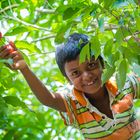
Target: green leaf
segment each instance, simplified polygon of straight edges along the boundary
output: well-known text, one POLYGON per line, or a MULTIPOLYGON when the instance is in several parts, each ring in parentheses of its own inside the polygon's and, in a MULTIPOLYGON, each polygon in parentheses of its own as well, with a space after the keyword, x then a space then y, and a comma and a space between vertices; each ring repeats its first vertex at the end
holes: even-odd
POLYGON ((4 0, 2 0, 1 5, 1 7, 2 9, 8 6, 9 6, 9 5, 8 1, 4 0))
POLYGON ((139 4, 139 0, 134 0, 134 1, 138 6, 139 4))
POLYGON ((9 104, 15 107, 20 106, 18 107, 27 108, 26 104, 20 100, 20 99, 15 96, 7 96, 3 97, 3 98, 7 104, 9 104))
POLYGON ((119 28, 116 33, 115 35, 116 43, 119 45, 121 45, 123 41, 124 36, 123 35, 122 30, 119 28))
POLYGON ((130 46, 131 52, 132 50, 135 54, 136 53, 140 55, 140 46, 139 42, 136 42, 134 38, 132 38, 128 40, 128 46, 130 46))
POLYGON ((80 53, 80 63, 83 63, 86 59, 90 60, 90 52, 89 43, 85 45, 82 49, 80 53))
POLYGON ((98 0, 99 4, 100 4, 105 0, 98 0))
POLYGON ((2 140, 13 140, 13 135, 14 137, 15 130, 9 130, 5 135, 2 140))
POLYGON ((101 32, 104 32, 104 17, 100 18, 98 20, 98 25, 101 32))
POLYGON ((65 38, 63 37, 65 37, 65 33, 69 30, 70 27, 71 29, 71 23, 63 23, 62 25, 64 26, 61 26, 58 32, 57 33, 57 34, 55 38, 55 42, 59 44, 63 42, 64 42, 65 38))
POLYGON ((109 56, 112 52, 113 40, 114 39, 111 39, 107 41, 103 50, 103 52, 105 57, 109 56))
POLYGON ((14 36, 14 35, 26 32, 31 31, 29 30, 28 29, 28 28, 20 26, 19 27, 13 28, 14 29, 7 31, 9 32, 6 32, 5 36, 14 36))
POLYGON ((136 24, 137 30, 140 30, 140 17, 137 17, 136 20, 136 24))
POLYGON ((119 91, 120 89, 121 91, 124 86, 126 80, 126 76, 128 68, 128 63, 126 59, 123 59, 120 63, 119 68, 118 66, 118 71, 116 75, 116 79, 119 91))
POLYGON ((113 4, 115 0, 107 0, 109 1, 104 0, 104 7, 105 9, 109 9, 109 7, 113 4))
POLYGON ((8 107, 4 99, 2 99, 4 98, 0 96, 0 115, 1 113, 4 114, 7 112, 8 107))
POLYGON ((111 67, 113 66, 107 65, 106 66, 106 67, 103 71, 102 78, 101 76, 102 82, 103 85, 107 80, 109 80, 111 76, 112 76, 115 71, 115 66, 111 67))
POLYGON ((101 52, 100 45, 101 47, 101 45, 97 36, 93 36, 90 41, 91 41, 91 52, 95 57, 95 59, 97 59, 101 52))
POLYGON ((70 7, 66 9, 63 14, 63 19, 66 20, 71 18, 74 14, 78 12, 79 9, 78 8, 74 8, 70 7))
POLYGON ((128 61, 131 66, 133 63, 138 63, 138 58, 137 54, 132 52, 131 48, 126 48, 124 52, 124 55, 125 57, 128 61))
POLYGON ((36 52, 40 53, 41 52, 40 49, 38 49, 36 45, 28 43, 27 41, 16 41, 15 43, 16 47, 20 49, 24 49, 29 51, 32 52, 36 52))
POLYGON ((42 125, 44 125, 46 121, 45 118, 44 114, 39 112, 37 112, 35 113, 38 120, 42 125))

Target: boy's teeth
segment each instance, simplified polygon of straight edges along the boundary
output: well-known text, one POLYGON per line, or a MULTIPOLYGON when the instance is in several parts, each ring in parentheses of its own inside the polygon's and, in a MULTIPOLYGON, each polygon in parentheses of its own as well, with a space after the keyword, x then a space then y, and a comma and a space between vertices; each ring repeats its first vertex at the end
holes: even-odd
POLYGON ((92 82, 91 82, 87 84, 88 86, 94 83, 92 82))
POLYGON ((93 84, 96 80, 95 78, 95 80, 87 84, 88 86, 93 84))

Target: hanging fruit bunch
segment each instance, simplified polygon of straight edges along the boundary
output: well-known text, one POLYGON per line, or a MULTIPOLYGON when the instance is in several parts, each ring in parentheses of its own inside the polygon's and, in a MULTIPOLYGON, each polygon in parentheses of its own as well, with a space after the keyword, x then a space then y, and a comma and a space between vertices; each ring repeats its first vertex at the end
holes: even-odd
MULTIPOLYGON (((10 54, 11 53, 14 51, 14 46, 13 48, 14 44, 13 42, 9 42, 6 37, 2 36, 2 34, 0 31, 0 47, 1 47, 5 46, 7 50, 8 49, 10 54)), ((13 64, 13 60, 11 59, 4 59, 0 60, 0 62, 8 63, 9 64, 13 64)))

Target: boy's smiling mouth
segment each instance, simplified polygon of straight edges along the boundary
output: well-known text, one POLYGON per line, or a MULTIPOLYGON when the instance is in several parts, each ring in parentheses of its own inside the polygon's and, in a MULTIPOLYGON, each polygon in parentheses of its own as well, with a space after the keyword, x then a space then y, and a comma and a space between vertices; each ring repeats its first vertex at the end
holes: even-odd
POLYGON ((96 77, 94 80, 86 84, 83 85, 85 86, 90 86, 96 83, 97 79, 96 77))

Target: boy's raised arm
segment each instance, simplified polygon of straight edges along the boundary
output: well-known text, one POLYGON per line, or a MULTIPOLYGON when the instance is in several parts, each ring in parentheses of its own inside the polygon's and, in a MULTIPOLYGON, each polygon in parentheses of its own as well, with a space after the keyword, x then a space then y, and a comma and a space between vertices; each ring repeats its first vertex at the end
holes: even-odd
POLYGON ((42 103, 45 105, 46 105, 59 111, 65 112, 66 111, 64 103, 62 98, 60 94, 55 93, 55 94, 50 93, 50 92, 45 86, 37 77, 30 69, 27 65, 26 67, 20 70, 23 75, 28 83, 31 89, 36 96, 40 101, 42 103))
POLYGON ((14 51, 11 52, 10 48, 6 47, 7 46, 0 47, 0 58, 3 59, 12 58, 14 63, 11 65, 9 65, 10 68, 14 70, 20 70, 27 82, 31 89, 35 95, 39 100, 41 103, 47 106, 55 109, 59 111, 65 112, 66 110, 64 103, 64 102, 61 95, 57 93, 54 94, 50 93, 50 92, 45 86, 37 77, 30 69, 26 63, 21 53, 17 49, 11 41, 10 45, 13 47, 14 51))

